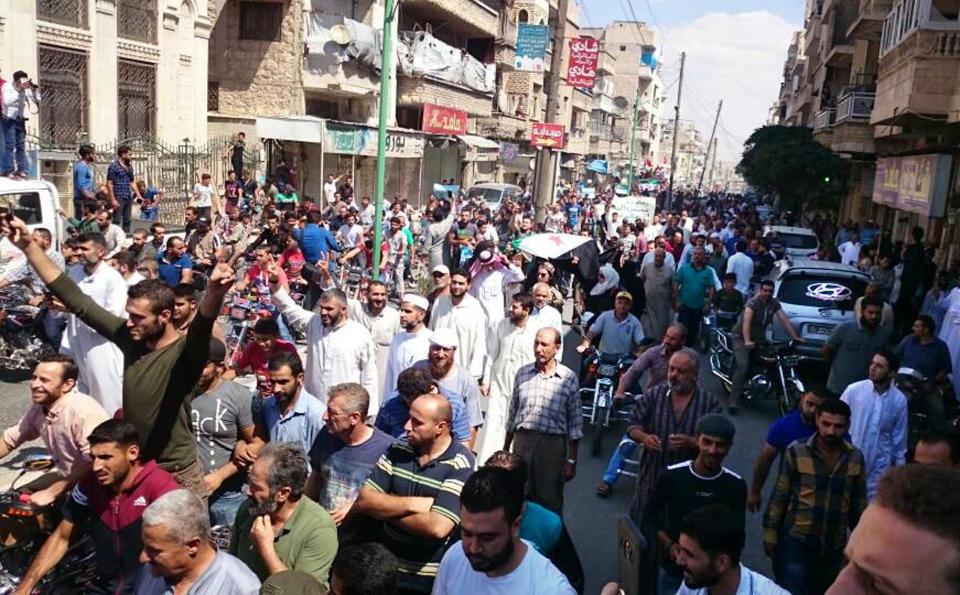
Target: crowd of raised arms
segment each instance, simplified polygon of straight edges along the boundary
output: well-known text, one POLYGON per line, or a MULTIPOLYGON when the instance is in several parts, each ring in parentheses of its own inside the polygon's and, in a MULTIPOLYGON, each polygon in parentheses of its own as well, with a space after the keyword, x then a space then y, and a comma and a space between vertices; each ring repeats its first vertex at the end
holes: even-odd
POLYGON ((42 312, 37 331, 51 348, 32 372, 30 410, 3 434, 0 455, 40 437, 56 465, 21 489, 53 525, 14 592, 32 593, 82 535, 93 539, 97 569, 83 593, 334 593, 342 595, 409 593, 583 593, 586 575, 577 552, 593 547, 588 536, 571 537, 564 516, 564 494, 576 473, 585 427, 581 386, 592 371, 563 363, 610 353, 630 356, 613 398, 630 421, 603 477, 588 478, 598 498, 612 494, 627 458, 637 466, 629 517, 643 535, 639 578, 603 587, 611 595, 633 583, 644 593, 941 594, 960 593, 960 443, 950 420, 955 408, 930 405, 928 426, 911 441, 907 398, 893 379, 903 366, 922 371, 940 396, 959 384, 952 365, 960 363, 960 263, 945 259, 919 226, 898 238, 871 222, 840 224, 828 215, 780 213, 761 197, 724 194, 657 196, 661 208, 644 218, 619 212, 630 199, 613 195, 618 184, 562 183, 539 213, 529 184, 494 205, 454 189, 423 198, 395 196, 384 204, 381 245, 374 246, 375 204, 345 173, 329 173, 318 197, 300 193, 296 168, 284 161, 260 181, 243 168, 243 140, 226 181, 200 175, 181 222, 164 219, 164 189, 150 188, 133 170, 130 147, 121 147, 101 185, 92 176, 93 147, 80 147, 73 213, 60 212, 69 230, 63 242, 4 213, 0 229, 26 258, 0 271, 0 286, 21 285, 42 312), (851 317, 816 345, 774 295, 778 268, 789 258, 777 226, 804 227, 819 239, 805 260, 832 261, 866 280, 851 317), (735 435, 757 357, 773 326, 821 357, 824 372, 806 384, 765 436, 735 435), (712 334, 705 321, 725 327, 731 355, 729 392, 715 394, 704 381, 712 334), (749 515, 762 515, 762 546, 773 562, 772 578, 741 564, 749 515), (763 445, 753 469, 728 469, 723 463, 735 440, 763 445), (546 233, 577 246, 557 259, 533 255, 530 241, 546 233))

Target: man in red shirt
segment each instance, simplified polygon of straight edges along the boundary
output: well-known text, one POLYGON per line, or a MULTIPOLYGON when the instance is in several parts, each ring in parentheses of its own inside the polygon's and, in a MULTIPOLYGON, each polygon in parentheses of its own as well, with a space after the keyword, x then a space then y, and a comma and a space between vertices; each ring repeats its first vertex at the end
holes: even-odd
POLYGON ((230 367, 223 375, 223 379, 232 380, 239 374, 251 373, 257 376, 258 391, 269 391, 268 361, 276 354, 287 351, 297 353, 295 344, 279 338, 280 330, 276 319, 272 317, 265 317, 258 320, 253 326, 253 341, 245 348, 236 354, 233 362, 230 367))

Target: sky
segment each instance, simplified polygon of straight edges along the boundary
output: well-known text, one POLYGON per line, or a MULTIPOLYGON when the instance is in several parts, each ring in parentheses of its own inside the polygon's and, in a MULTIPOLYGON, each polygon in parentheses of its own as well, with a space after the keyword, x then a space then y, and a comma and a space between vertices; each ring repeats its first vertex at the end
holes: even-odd
POLYGON ((719 100, 724 100, 717 132, 718 159, 727 162, 738 162, 745 138, 766 122, 770 106, 778 96, 783 64, 793 31, 802 29, 804 0, 588 0, 579 0, 581 7, 581 26, 601 27, 615 20, 640 20, 660 34, 658 53, 661 63, 660 75, 668 89, 660 118, 673 118, 681 51, 686 51, 686 58, 680 118, 694 120, 707 143, 719 100))

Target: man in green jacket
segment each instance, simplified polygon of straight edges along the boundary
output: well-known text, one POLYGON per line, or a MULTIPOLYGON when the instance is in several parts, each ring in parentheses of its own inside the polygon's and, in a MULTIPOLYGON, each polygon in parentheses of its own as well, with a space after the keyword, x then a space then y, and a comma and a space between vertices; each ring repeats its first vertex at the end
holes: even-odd
POLYGON ((124 357, 124 370, 122 402, 124 418, 133 423, 144 440, 140 454, 144 461, 155 460, 159 466, 171 473, 181 486, 193 491, 203 499, 207 496, 191 427, 191 401, 197 380, 207 362, 211 331, 225 294, 234 280, 234 272, 228 263, 218 263, 211 273, 206 292, 198 312, 185 335, 180 335, 173 323, 174 293, 161 281, 151 280, 141 281, 129 289, 126 310, 128 318, 117 317, 97 304, 48 258, 23 221, 13 217, 0 223, 0 229, 23 252, 38 276, 67 309, 104 337, 118 345, 124 357))

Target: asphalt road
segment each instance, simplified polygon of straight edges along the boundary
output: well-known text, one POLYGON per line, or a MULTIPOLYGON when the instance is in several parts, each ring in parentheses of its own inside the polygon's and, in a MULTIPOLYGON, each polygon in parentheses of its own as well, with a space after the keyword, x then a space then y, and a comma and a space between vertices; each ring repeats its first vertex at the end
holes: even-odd
MULTIPOLYGON (((597 594, 605 583, 617 580, 618 548, 618 519, 629 512, 635 478, 624 476, 617 482, 611 495, 607 498, 596 497, 595 490, 604 472, 610 455, 626 429, 624 423, 607 429, 603 438, 603 454, 595 458, 590 455, 588 442, 592 429, 587 428, 580 452, 576 477, 565 488, 564 518, 578 551, 586 576, 586 594, 597 594)), ((771 401, 754 406, 741 407, 738 416, 733 418, 737 431, 733 446, 724 464, 730 470, 741 475, 749 485, 754 460, 759 453, 769 427, 778 415, 775 403, 771 401)), ((772 577, 772 569, 768 558, 764 555, 762 543, 762 513, 752 514, 748 512, 746 531, 747 542, 741 561, 750 568, 772 577)), ((580 357, 574 349, 582 339, 578 333, 571 329, 565 334, 563 363, 575 371, 579 370, 580 357)), ((709 372, 706 358, 701 358, 701 384, 722 398, 724 394, 718 382, 709 372)), ((773 471, 766 484, 767 492, 772 489, 775 477, 773 471)))
MULTIPOLYGON (((585 569, 587 584, 585 594, 596 594, 606 582, 617 580, 617 524, 620 517, 628 512, 633 490, 633 478, 624 477, 616 484, 612 495, 604 500, 596 496, 595 489, 605 469, 608 459, 625 428, 621 425, 607 429, 604 438, 604 453, 597 458, 591 457, 588 446, 589 430, 580 453, 577 475, 566 487, 564 517, 585 569)), ((760 449, 769 426, 776 417, 776 404, 769 402, 757 407, 742 407, 734 421, 737 428, 737 435, 725 465, 749 481, 753 462, 760 449)), ((30 401, 25 374, 14 375, 0 370, 0 429, 8 427, 17 421, 28 409, 30 401)), ((769 560, 763 555, 761 515, 747 513, 747 544, 742 561, 749 567, 769 575, 771 571, 769 560)), ((7 490, 19 471, 18 464, 23 454, 38 450, 41 443, 35 440, 0 462, 0 490, 7 490)), ((575 371, 579 369, 580 356, 574 350, 582 337, 575 331, 569 328, 564 339, 564 363, 575 371)), ((701 380, 708 389, 722 396, 720 386, 710 374, 705 359, 701 362, 701 380)), ((17 484, 26 483, 32 476, 25 476, 17 484)), ((768 491, 774 482, 772 477, 767 483, 768 491)))

